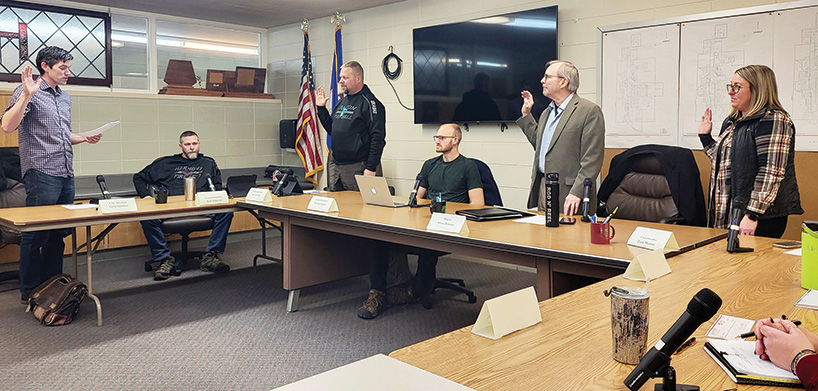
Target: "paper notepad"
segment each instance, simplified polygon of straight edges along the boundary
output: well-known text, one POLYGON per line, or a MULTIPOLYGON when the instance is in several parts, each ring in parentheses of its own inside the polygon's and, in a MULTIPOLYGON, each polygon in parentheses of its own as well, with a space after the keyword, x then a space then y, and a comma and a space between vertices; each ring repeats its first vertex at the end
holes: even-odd
POLYGON ((818 309, 818 291, 810 289, 795 303, 796 307, 812 309, 818 309))
POLYGON ((705 345, 705 350, 722 368, 736 384, 746 384, 797 387, 801 384, 797 377, 787 370, 778 367, 770 361, 764 360, 755 355, 755 341, 741 340, 726 340, 708 339, 705 345))

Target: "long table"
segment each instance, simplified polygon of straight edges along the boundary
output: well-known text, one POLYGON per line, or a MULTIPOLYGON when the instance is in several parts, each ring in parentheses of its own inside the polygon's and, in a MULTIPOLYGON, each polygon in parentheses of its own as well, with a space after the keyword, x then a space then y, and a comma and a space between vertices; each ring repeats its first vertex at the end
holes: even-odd
MULTIPOLYGON (((429 208, 390 208, 364 204, 358 192, 345 191, 321 194, 336 200, 340 211, 331 213, 312 212, 306 209, 313 195, 274 197, 273 202, 261 203, 239 201, 236 206, 257 211, 260 217, 282 222, 283 288, 289 291, 288 311, 297 311, 300 289, 314 285, 368 273, 375 240, 430 249, 535 268, 537 272, 537 296, 542 300, 587 284, 588 278, 602 279, 621 274, 635 256, 646 251, 626 244, 628 238, 637 226, 642 226, 673 231, 682 250, 667 255, 672 256, 726 237, 724 230, 619 220, 611 221, 617 232, 610 245, 596 245, 589 242, 589 225, 581 222, 556 228, 510 221, 468 222, 469 234, 455 235, 425 230, 431 215, 429 208)), ((467 204, 447 203, 447 213, 475 207, 467 204)))
MULTIPOLYGON (((603 290, 616 286, 641 286, 638 282, 615 277, 539 303, 543 322, 493 341, 471 333, 469 326, 393 352, 390 356, 472 388, 483 390, 628 390, 622 382, 634 367, 613 361, 610 310, 610 298, 604 297, 603 290)), ((800 257, 784 254, 785 250, 773 247, 774 239, 749 237, 742 237, 741 245, 756 248, 752 253, 730 254, 725 251, 726 243, 721 241, 673 258, 669 262, 673 270, 670 274, 650 282, 649 346, 655 344, 684 311, 691 298, 702 288, 710 288, 724 300, 719 313, 751 319, 785 315, 802 321, 804 327, 818 332, 818 318, 815 311, 794 307, 794 303, 807 291, 800 287, 800 257)), ((736 385, 703 349, 704 335, 718 315, 694 331, 697 343, 672 359, 671 365, 676 369, 678 384, 697 384, 703 390, 761 390, 765 387, 736 385)), ((642 389, 653 389, 653 383, 662 383, 660 379, 647 383, 642 389)))
POLYGON ((117 224, 122 222, 192 216, 213 213, 235 212, 241 210, 236 205, 236 200, 232 199, 226 204, 196 206, 193 201, 185 201, 183 196, 170 196, 166 204, 156 204, 153 199, 136 199, 138 211, 101 214, 95 209, 85 209, 71 210, 59 205, 13 208, 0 209, 0 225, 23 232, 30 232, 57 229, 72 229, 72 255, 75 271, 77 275, 77 255, 78 249, 76 228, 85 227, 87 242, 83 245, 86 249, 87 267, 87 278, 85 282, 89 291, 88 296, 95 302, 97 311, 97 325, 102 327, 102 308, 99 298, 94 294, 93 285, 92 260, 95 247, 94 242, 98 243, 117 224), (100 234, 92 238, 91 229, 95 225, 109 225, 100 234))

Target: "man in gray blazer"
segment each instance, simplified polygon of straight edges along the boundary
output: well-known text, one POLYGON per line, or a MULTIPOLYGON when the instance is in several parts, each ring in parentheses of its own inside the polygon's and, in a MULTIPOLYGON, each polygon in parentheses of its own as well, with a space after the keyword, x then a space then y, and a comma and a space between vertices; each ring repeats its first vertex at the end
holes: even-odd
POLYGON ((567 61, 554 60, 547 63, 545 74, 541 81, 544 95, 553 101, 537 121, 530 113, 534 102, 532 95, 528 90, 522 91, 523 104, 521 112, 522 116, 516 121, 536 151, 532 174, 532 183, 528 203, 529 209, 537 206, 539 210, 545 210, 545 187, 544 174, 555 172, 559 174, 560 207, 565 215, 577 214, 583 197, 583 183, 586 177, 592 179, 593 183, 590 200, 592 215, 596 208, 596 181, 602 165, 604 152, 604 120, 602 111, 597 105, 578 96, 579 76, 577 68, 571 63, 567 61))

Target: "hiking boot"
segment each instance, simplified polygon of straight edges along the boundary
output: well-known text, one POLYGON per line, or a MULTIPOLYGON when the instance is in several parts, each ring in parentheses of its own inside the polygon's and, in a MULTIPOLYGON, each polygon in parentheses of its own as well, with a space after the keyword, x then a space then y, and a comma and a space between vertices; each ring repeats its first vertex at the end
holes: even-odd
POLYGON ((390 306, 403 305, 409 304, 413 299, 413 292, 411 288, 396 286, 387 289, 387 302, 390 306))
POLYGON ((386 299, 383 294, 383 293, 376 290, 370 290, 369 295, 367 299, 359 309, 357 314, 360 318, 367 319, 371 319, 375 318, 378 314, 380 309, 385 309, 386 305, 386 299))
POLYGON ((175 260, 173 256, 169 256, 163 260, 160 265, 157 269, 154 275, 154 280, 160 281, 168 279, 172 273, 174 268, 175 260))
POLYGON ((230 266, 222 262, 218 253, 212 251, 204 255, 202 259, 200 268, 202 271, 206 271, 216 273, 222 273, 226 272, 230 270, 230 266))

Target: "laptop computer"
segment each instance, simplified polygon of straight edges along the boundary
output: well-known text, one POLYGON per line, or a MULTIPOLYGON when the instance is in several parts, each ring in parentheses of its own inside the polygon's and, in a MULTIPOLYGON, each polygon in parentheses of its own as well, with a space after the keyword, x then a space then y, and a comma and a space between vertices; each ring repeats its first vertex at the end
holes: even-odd
POLYGON ((374 205, 389 207, 399 207, 408 206, 408 201, 395 201, 391 195, 385 177, 356 175, 355 178, 364 203, 374 205))

